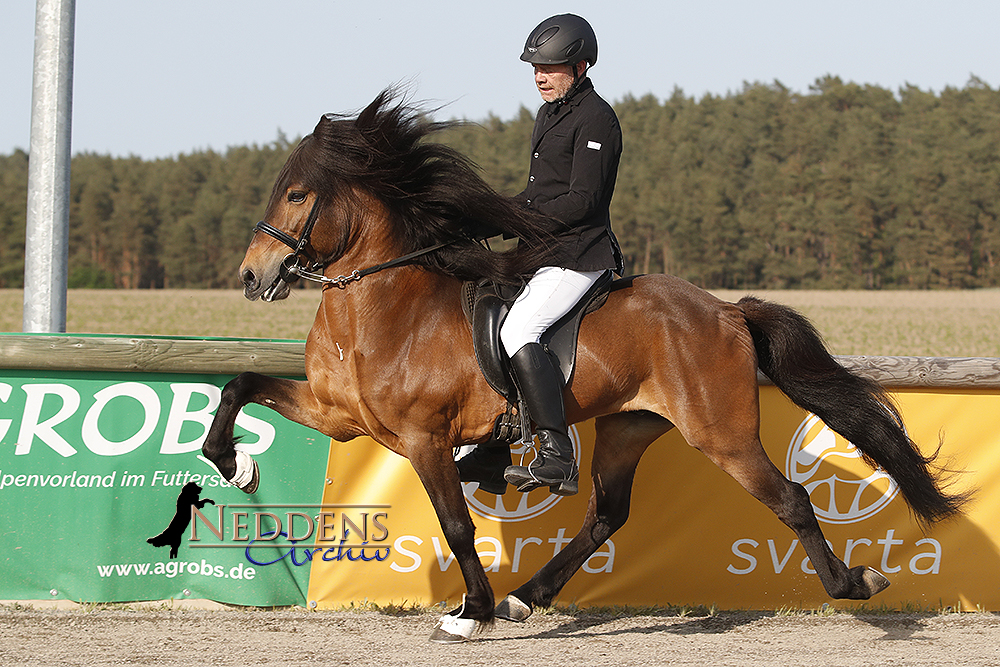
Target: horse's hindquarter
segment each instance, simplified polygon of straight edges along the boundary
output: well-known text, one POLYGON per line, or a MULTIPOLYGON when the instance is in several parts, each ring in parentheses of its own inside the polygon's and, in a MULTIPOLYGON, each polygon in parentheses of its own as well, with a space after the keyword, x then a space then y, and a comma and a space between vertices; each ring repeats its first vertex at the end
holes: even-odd
POLYGON ((721 414, 745 410, 748 417, 757 418, 756 358, 752 339, 741 310, 678 278, 663 274, 637 277, 632 286, 612 292, 605 306, 585 318, 581 331, 578 361, 567 405, 574 421, 612 412, 647 410, 667 418, 686 433, 703 427, 721 414))

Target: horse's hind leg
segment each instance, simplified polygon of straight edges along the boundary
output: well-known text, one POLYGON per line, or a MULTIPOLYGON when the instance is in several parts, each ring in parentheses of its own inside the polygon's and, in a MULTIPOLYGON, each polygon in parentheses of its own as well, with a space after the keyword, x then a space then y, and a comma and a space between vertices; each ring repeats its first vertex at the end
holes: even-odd
POLYGON ((665 419, 652 413, 622 413, 600 417, 595 421, 596 437, 591 473, 593 486, 584 524, 576 536, 526 583, 511 593, 497 606, 496 615, 507 620, 523 621, 527 619, 535 606, 547 607, 573 575, 600 546, 626 522, 629 512, 631 488, 638 461, 648 445, 673 426, 665 419))
POLYGON ((748 418, 753 426, 737 419, 725 426, 717 424, 699 434, 697 441, 688 441, 742 485, 747 491, 774 512, 780 520, 795 532, 804 548, 827 593, 834 599, 868 599, 888 586, 888 580, 875 570, 861 566, 849 569, 833 552, 822 533, 807 492, 801 485, 791 482, 781 474, 768 457, 761 444, 757 432, 758 418, 748 418))

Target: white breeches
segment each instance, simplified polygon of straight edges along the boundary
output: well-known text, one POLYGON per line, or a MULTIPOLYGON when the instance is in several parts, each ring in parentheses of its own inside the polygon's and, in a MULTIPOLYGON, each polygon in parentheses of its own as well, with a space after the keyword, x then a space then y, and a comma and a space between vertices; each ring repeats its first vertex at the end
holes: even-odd
POLYGON ((534 274, 513 304, 501 327, 500 338, 505 350, 510 358, 527 343, 538 343, 543 333, 553 324, 572 309, 605 271, 580 272, 557 267, 543 267, 534 274))

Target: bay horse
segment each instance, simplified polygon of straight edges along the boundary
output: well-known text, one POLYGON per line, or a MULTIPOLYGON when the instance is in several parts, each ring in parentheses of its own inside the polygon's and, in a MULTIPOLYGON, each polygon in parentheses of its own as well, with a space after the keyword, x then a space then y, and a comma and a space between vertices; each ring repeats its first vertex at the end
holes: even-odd
POLYGON ((247 299, 282 300, 300 276, 324 282, 321 303, 305 344, 306 382, 274 378, 247 372, 228 382, 202 450, 228 481, 252 494, 260 478, 256 462, 234 448, 233 429, 238 411, 255 402, 341 442, 364 434, 410 461, 431 501, 448 544, 460 566, 467 591, 461 607, 444 616, 430 639, 443 642, 468 640, 476 626, 501 618, 524 621, 536 606, 548 606, 573 574, 627 520, 634 472, 645 448, 673 427, 796 533, 829 597, 866 600, 890 584, 884 576, 868 566, 847 567, 827 545, 804 487, 787 480, 768 458, 760 442, 758 368, 798 406, 813 413, 859 449, 867 462, 891 475, 916 518, 925 526, 959 513, 965 496, 945 490, 934 454, 924 456, 906 434, 900 415, 880 385, 838 366, 810 322, 791 308, 748 296, 729 304, 679 278, 663 275, 633 277, 583 320, 575 374, 564 392, 569 423, 595 418, 596 438, 590 470, 593 488, 580 532, 541 569, 497 605, 474 545, 474 528, 453 458, 457 446, 486 442, 507 402, 488 385, 476 363, 470 329, 461 304, 463 280, 486 278, 510 282, 544 264, 554 222, 526 211, 487 186, 469 159, 428 137, 448 124, 434 123, 390 88, 354 117, 326 115, 296 147, 281 171, 238 273, 247 299), (514 250, 490 251, 477 237, 477 228, 521 238, 514 250))

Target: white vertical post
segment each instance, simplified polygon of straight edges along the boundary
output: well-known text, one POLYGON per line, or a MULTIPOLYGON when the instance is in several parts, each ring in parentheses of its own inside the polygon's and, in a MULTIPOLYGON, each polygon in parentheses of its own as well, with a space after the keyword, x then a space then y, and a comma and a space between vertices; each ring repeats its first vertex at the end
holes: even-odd
POLYGON ((36 14, 26 230, 23 328, 25 332, 65 332, 66 321, 70 167, 75 0, 37 0, 36 14))

